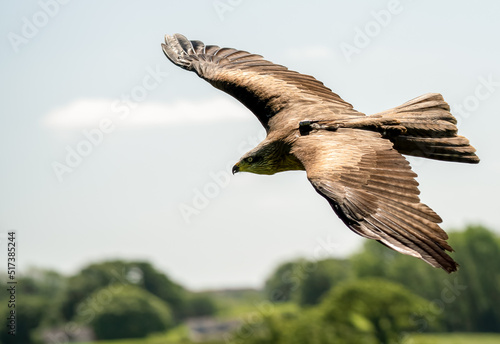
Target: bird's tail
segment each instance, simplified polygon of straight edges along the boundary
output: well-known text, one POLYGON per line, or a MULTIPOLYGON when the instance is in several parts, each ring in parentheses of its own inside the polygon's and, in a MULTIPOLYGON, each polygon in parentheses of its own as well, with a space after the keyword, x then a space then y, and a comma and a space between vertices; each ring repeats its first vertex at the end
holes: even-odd
POLYGON ((409 101, 395 108, 373 115, 373 117, 381 117, 385 119, 393 119, 406 129, 404 132, 389 139, 394 143, 394 148, 403 154, 440 160, 470 163, 478 163, 479 159, 475 152, 476 151, 465 137, 457 135, 456 118, 449 112, 450 107, 444 100, 441 94, 433 93, 429 93, 409 101))

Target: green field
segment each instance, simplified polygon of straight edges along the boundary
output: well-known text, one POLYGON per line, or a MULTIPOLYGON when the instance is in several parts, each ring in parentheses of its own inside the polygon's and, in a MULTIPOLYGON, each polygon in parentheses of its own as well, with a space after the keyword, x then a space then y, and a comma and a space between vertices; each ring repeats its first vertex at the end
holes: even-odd
POLYGON ((417 334, 410 336, 407 340, 402 343, 406 344, 500 344, 500 334, 493 334, 461 333, 444 333, 442 334, 417 334))

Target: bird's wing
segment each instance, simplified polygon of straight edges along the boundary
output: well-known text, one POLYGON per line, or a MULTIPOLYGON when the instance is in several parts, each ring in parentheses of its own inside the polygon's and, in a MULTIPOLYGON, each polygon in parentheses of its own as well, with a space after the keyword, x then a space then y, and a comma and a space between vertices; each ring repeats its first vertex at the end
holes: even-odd
POLYGON ((302 105, 322 103, 322 111, 326 111, 353 116, 363 115, 353 109, 351 104, 347 103, 320 82, 311 76, 288 70, 286 67, 264 60, 262 56, 230 48, 222 48, 212 45, 206 45, 198 40, 190 41, 179 33, 172 36, 165 35, 165 42, 162 46, 165 55, 175 64, 187 70, 194 72, 217 88, 235 97, 255 114, 264 127, 269 131, 272 127, 271 118, 283 109, 290 109, 296 114, 302 105))
POLYGON ((448 236, 437 224, 443 221, 434 211, 420 201, 416 175, 405 158, 393 148, 391 141, 381 138, 380 133, 354 129, 340 129, 335 132, 320 130, 298 138, 291 152, 304 164, 308 178, 318 193, 327 199, 335 212, 349 228, 359 235, 376 240, 399 252, 419 258, 434 266, 450 272, 457 270, 457 264, 444 250, 453 251, 446 241, 448 236))

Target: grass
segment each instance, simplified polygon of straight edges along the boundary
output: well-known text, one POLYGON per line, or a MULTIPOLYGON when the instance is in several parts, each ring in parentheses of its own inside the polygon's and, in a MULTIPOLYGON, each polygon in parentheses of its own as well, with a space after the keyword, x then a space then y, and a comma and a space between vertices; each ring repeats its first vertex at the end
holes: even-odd
POLYGON ((411 335, 405 343, 412 344, 496 344, 500 343, 500 334, 467 333, 440 333, 438 334, 417 334, 411 335))

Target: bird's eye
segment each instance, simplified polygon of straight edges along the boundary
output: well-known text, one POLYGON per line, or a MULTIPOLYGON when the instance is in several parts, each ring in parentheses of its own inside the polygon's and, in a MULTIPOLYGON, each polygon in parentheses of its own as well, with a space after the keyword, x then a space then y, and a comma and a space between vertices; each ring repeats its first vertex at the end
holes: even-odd
POLYGON ((253 158, 251 157, 249 157, 245 160, 249 163, 251 163, 253 160, 253 158))

